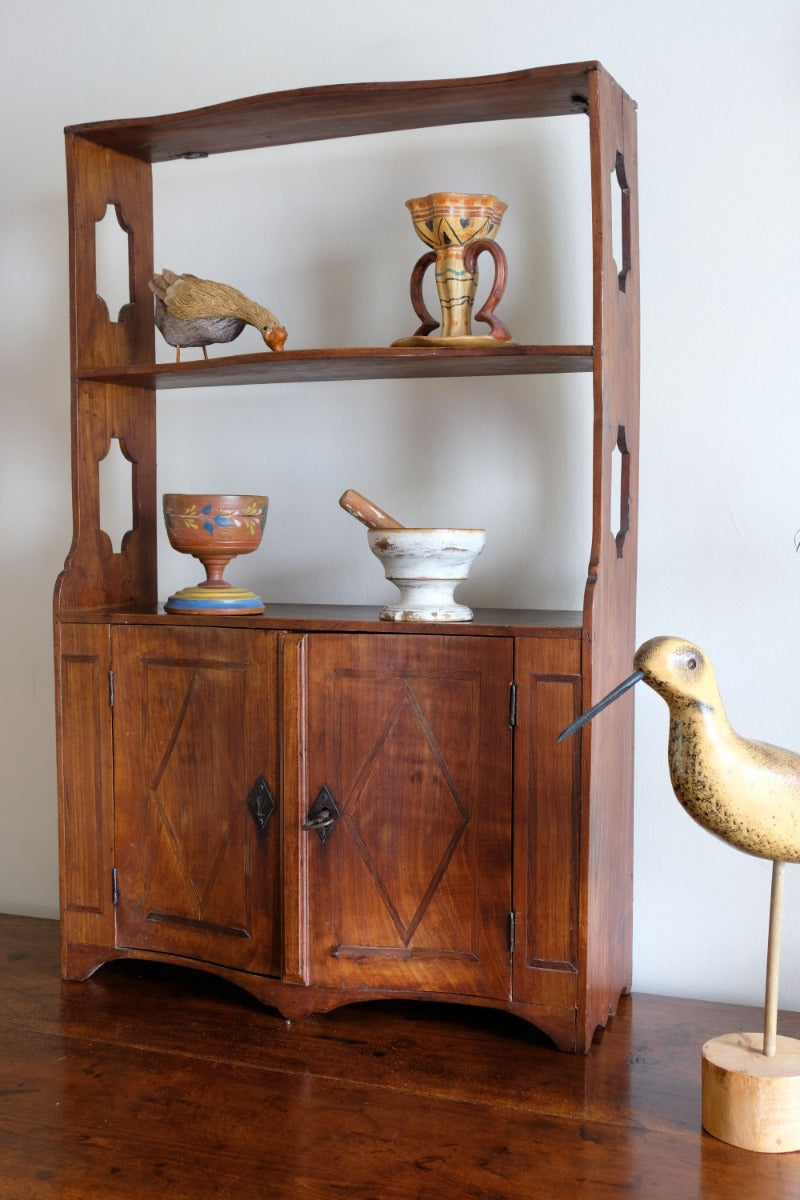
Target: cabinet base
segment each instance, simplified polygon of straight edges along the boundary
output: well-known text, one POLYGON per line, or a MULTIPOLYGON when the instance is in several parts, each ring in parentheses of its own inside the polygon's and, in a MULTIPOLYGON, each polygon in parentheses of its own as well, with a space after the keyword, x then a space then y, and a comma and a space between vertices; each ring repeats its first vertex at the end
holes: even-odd
POLYGON ((116 960, 148 961, 201 971, 224 979, 251 995, 262 1004, 275 1009, 288 1021, 297 1021, 331 1012, 346 1005, 384 1000, 396 1000, 454 1004, 493 1009, 508 1012, 538 1029, 552 1041, 557 1049, 569 1053, 589 1053, 594 1037, 594 1028, 585 1038, 581 1033, 578 1008, 528 1004, 511 999, 432 992, 415 992, 387 989, 337 989, 299 984, 233 969, 212 963, 201 963, 176 956, 123 948, 109 951, 100 947, 67 945, 64 949, 62 959, 63 978, 79 982, 85 981, 101 967, 116 960))

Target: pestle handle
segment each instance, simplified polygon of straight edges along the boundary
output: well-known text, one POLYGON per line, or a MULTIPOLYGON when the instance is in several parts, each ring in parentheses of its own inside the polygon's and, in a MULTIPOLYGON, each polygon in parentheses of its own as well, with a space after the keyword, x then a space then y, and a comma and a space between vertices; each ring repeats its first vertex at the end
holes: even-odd
POLYGON ((341 496, 339 502, 340 506, 370 529, 401 529, 405 527, 362 495, 353 489, 348 489, 341 496))

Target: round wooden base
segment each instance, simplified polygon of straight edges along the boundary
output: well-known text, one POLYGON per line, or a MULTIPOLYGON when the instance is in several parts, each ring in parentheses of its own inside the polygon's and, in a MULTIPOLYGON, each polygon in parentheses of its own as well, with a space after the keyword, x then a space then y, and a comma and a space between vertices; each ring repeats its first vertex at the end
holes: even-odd
POLYGON ((763 1033, 735 1033, 714 1038, 705 1044, 702 1051, 702 1126, 716 1138, 743 1149, 769 1153, 782 1153, 800 1150, 800 1040, 778 1036, 775 1056, 767 1057, 762 1053, 763 1033))

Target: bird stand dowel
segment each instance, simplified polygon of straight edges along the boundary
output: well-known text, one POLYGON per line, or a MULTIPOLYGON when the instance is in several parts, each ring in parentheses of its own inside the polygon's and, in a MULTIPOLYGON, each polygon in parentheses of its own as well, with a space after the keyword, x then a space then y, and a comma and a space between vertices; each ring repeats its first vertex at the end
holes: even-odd
POLYGON ((773 1057, 776 1052, 780 942, 785 863, 781 860, 774 860, 773 865, 768 943, 763 1047, 763 1054, 768 1057, 773 1057))
POLYGON ((720 1140, 744 1149, 769 1153, 779 1153, 800 1150, 800 1040, 777 1036, 778 987, 781 921, 785 862, 776 859, 773 863, 764 1022, 763 1034, 743 1033, 725 1035, 706 1042, 702 1052, 702 1121, 705 1129, 720 1140))

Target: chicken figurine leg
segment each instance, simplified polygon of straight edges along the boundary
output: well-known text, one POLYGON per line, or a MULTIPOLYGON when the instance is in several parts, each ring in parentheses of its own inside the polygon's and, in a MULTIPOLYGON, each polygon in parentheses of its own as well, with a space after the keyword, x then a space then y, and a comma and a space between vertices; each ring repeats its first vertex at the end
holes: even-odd
POLYGON ((155 297, 155 324, 167 342, 176 348, 176 361, 180 362, 181 349, 185 347, 201 347, 206 359, 208 345, 233 341, 248 324, 258 330, 268 348, 274 351, 282 350, 287 338, 287 331, 275 315, 231 286, 200 278, 191 274, 177 274, 165 268, 161 273, 152 276, 148 284, 155 297))
POLYGON ((800 863, 800 754, 742 736, 733 730, 725 713, 712 664, 699 647, 678 637, 655 637, 638 648, 633 659, 634 673, 563 731, 558 740, 570 736, 641 679, 665 699, 669 709, 668 763, 673 791, 686 812, 705 829, 745 853, 772 860, 773 866, 763 1034, 737 1033, 711 1039, 703 1048, 703 1126, 716 1137, 739 1147, 770 1153, 800 1150, 800 1040, 777 1036, 778 975, 781 913, 785 863, 800 863))

